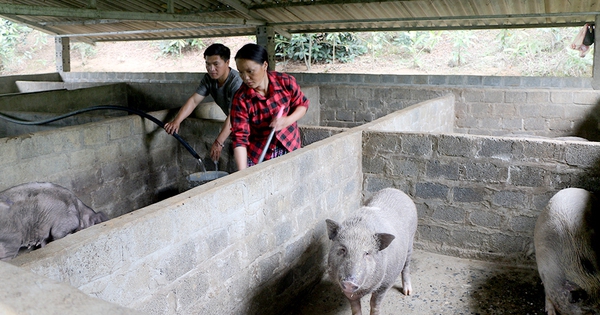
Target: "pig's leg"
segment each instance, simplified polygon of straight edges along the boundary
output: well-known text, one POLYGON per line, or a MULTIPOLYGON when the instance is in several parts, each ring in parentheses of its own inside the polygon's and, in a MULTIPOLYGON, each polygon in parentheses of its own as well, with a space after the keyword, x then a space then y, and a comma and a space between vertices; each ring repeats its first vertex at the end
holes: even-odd
POLYGON ((545 302, 545 309, 547 313, 547 315, 556 315, 556 312, 554 306, 551 301, 551 300, 547 294, 546 293, 545 302))
POLYGON ((15 242, 11 240, 4 240, 0 239, 0 260, 9 260, 17 256, 18 253, 21 246, 20 246, 19 242, 15 242))
POLYGON ((353 315, 362 315, 361 304, 360 299, 355 299, 357 300, 349 300, 351 306, 352 314, 353 315))
POLYGON ((411 244, 407 253, 405 264, 403 268, 401 273, 402 277, 402 290, 403 294, 408 295, 412 294, 412 289, 410 277, 410 264, 412 253, 412 244, 411 244))
POLYGON ((390 287, 381 287, 372 293, 370 302, 371 312, 370 310, 370 315, 379 315, 380 313, 380 305, 385 295, 389 288, 390 287))
MULTIPOLYGON (((74 215, 69 216, 61 218, 57 218, 56 222, 52 226, 49 234, 51 235, 53 240, 57 240, 65 237, 66 235, 71 234, 76 231, 79 226, 79 219, 74 215)), ((45 245, 43 243, 42 247, 45 245)))

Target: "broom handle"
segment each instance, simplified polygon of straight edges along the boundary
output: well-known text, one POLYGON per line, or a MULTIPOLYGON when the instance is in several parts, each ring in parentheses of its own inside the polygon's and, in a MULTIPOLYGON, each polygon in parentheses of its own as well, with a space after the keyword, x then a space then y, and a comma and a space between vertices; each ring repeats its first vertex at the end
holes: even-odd
MULTIPOLYGON (((266 143, 260 156, 257 164, 261 163, 263 161, 269 146, 271 142, 275 132, 275 128, 272 128, 272 129, 269 135, 266 143)), ((282 107, 279 111, 277 115, 277 119, 278 118, 282 117, 284 108, 282 107)))

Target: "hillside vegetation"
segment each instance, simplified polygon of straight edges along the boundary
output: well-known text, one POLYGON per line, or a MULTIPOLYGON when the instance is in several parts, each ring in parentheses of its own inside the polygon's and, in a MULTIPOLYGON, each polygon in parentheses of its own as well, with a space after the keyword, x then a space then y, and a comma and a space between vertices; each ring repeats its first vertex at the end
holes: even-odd
MULTIPOLYGON (((541 29, 477 30, 447 31, 340 33, 296 34, 290 39, 277 36, 277 70, 291 72, 398 74, 453 74, 531 76, 558 76, 591 77, 593 50, 582 59, 577 52, 569 47, 580 28, 547 28, 541 29)), ((94 45, 78 42, 71 42, 71 71, 113 72, 205 72, 202 54, 204 47, 219 41, 232 49, 232 56, 243 44, 256 41, 253 36, 244 37, 210 38, 183 40, 124 42, 101 42, 94 45)), ((55 72, 55 50, 54 37, 8 21, 0 19, 0 75, 26 74, 55 72)), ((235 68, 233 59, 230 65, 235 68)))

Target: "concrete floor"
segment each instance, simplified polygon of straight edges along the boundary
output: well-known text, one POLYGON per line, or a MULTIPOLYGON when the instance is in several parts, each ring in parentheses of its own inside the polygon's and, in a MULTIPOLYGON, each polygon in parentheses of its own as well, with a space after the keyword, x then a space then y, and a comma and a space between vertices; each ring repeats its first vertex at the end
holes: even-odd
MULTIPOLYGON (((382 315, 393 314, 430 314, 434 315, 463 314, 477 314, 481 315, 512 314, 524 315, 531 314, 545 314, 543 286, 535 268, 519 268, 479 261, 452 257, 415 250, 411 266, 411 280, 414 293, 405 297, 401 292, 401 279, 397 280, 396 285, 386 295, 383 302, 382 315)), ((298 305, 294 305, 285 315, 351 315, 350 305, 339 289, 327 279, 322 281, 298 305)), ((362 299, 362 314, 369 314, 369 295, 362 299)))

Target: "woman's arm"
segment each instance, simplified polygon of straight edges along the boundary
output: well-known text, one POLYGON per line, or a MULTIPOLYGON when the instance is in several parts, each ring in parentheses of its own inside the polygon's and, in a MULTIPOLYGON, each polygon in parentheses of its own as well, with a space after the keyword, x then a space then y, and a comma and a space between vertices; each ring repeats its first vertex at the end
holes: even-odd
POLYGON ((307 107, 303 106, 299 106, 295 108, 295 109, 290 115, 277 118, 276 116, 270 125, 273 128, 277 131, 281 130, 287 127, 300 119, 305 115, 307 111, 307 107))
POLYGON ((306 114, 309 104, 309 100, 305 96, 295 78, 290 75, 282 74, 281 80, 281 84, 289 95, 289 103, 283 106, 289 105, 289 110, 288 115, 280 118, 281 119, 274 118, 270 125, 273 128, 277 131, 281 130, 291 125, 300 119, 306 114))
POLYGON ((234 159, 238 169, 240 171, 246 168, 247 168, 248 159, 247 156, 247 148, 243 146, 239 146, 234 148, 234 159))

